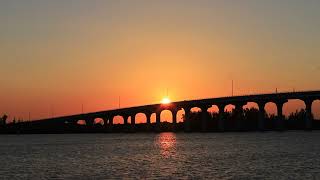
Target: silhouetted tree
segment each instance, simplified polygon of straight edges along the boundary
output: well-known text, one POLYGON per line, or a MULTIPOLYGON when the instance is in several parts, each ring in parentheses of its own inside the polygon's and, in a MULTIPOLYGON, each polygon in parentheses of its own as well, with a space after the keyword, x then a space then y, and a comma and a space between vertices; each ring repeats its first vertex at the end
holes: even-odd
MULTIPOLYGON (((18 120, 14 118, 12 123, 6 125, 6 127, 0 125, 0 133, 84 133, 108 132, 109 127, 101 124, 96 124, 93 126, 80 125, 72 121, 40 121, 26 122, 18 120)), ((258 130, 259 114, 259 110, 255 108, 248 109, 244 109, 240 114, 234 111, 224 112, 222 114, 225 131, 254 131, 258 130), (239 129, 239 121, 242 123, 239 129)), ((304 129, 305 125, 306 111, 303 109, 292 113, 287 117, 285 119, 285 129, 304 129)), ((219 122, 220 114, 216 112, 209 113, 206 119, 206 131, 216 132, 219 131, 219 122)), ((201 112, 191 112, 189 120, 191 131, 195 132, 199 132, 203 130, 202 121, 203 121, 201 112)), ((185 125, 185 116, 182 115, 183 122, 179 122, 174 127, 172 123, 165 122, 161 122, 160 127, 160 131, 184 131, 185 125)), ((277 129, 278 117, 272 114, 265 114, 265 120, 264 124, 266 130, 273 130, 277 129)), ((153 123, 149 125, 147 123, 135 124, 135 131, 140 132, 158 130, 157 124, 153 123)), ((114 124, 112 127, 112 132, 132 132, 132 127, 128 124, 114 124)), ((320 120, 312 120, 313 129, 320 129, 320 120)), ((5 115, 1 118, 1 122, 6 122, 8 116, 5 115)))
POLYGON ((0 117, 0 121, 1 125, 6 125, 6 121, 8 117, 5 113, 1 119, 0 117))

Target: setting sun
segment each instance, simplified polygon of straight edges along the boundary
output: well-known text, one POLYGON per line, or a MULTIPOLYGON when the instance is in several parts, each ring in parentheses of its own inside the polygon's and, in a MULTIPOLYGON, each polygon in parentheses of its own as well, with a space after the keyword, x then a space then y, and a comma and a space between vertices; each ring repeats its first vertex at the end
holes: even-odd
POLYGON ((161 101, 161 104, 167 104, 171 103, 171 101, 168 97, 164 97, 161 101))

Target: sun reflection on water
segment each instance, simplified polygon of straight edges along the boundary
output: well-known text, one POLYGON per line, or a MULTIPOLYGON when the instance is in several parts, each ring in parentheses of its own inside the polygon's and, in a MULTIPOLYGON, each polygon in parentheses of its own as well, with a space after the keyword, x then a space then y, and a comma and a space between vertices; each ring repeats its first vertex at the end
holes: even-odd
POLYGON ((155 141, 155 145, 159 148, 161 156, 164 158, 171 158, 175 156, 176 154, 176 134, 171 132, 167 132, 165 133, 160 133, 157 137, 155 141))

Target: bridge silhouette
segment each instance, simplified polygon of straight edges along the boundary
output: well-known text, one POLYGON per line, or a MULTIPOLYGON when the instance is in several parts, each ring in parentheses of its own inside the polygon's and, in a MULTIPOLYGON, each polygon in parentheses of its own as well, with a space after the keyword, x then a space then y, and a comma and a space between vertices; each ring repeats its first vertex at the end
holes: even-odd
MULTIPOLYGON (((197 107, 201 109, 201 127, 204 132, 207 128, 208 109, 214 105, 218 107, 219 111, 218 126, 219 131, 224 131, 225 125, 224 110, 227 105, 235 105, 235 113, 240 116, 243 111, 243 107, 248 103, 256 103, 259 109, 258 128, 260 130, 265 130, 265 105, 270 102, 273 102, 277 108, 277 115, 276 124, 278 129, 282 129, 284 125, 283 105, 290 100, 297 99, 302 100, 305 104, 306 117, 304 119, 304 129, 312 129, 312 123, 313 119, 312 112, 312 103, 316 100, 320 100, 320 91, 302 91, 300 92, 289 92, 281 93, 261 94, 225 97, 190 100, 173 102, 166 104, 154 104, 132 107, 122 108, 96 112, 78 114, 60 117, 37 120, 32 123, 38 124, 45 123, 54 126, 58 126, 62 124, 78 123, 79 120, 85 120, 85 126, 90 127, 94 126, 94 122, 96 118, 101 118, 104 122, 104 128, 111 132, 114 124, 113 120, 115 116, 122 116, 124 120, 124 125, 130 126, 131 131, 135 131, 136 119, 137 114, 142 113, 146 115, 147 122, 146 123, 149 127, 151 124, 151 116, 154 112, 156 115, 156 131, 160 131, 160 115, 162 111, 167 110, 171 111, 173 120, 172 122, 174 128, 177 124, 177 112, 183 109, 185 113, 183 122, 185 131, 190 131, 190 116, 192 108, 197 107), (128 118, 131 117, 131 124, 128 123, 128 118)), ((237 121, 236 126, 241 128, 241 121, 237 121)))

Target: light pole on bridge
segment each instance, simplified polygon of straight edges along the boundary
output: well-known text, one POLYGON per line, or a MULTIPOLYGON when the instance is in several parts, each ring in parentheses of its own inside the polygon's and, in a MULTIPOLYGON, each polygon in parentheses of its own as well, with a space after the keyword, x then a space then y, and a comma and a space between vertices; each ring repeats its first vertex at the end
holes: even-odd
POLYGON ((232 88, 231 92, 233 97, 234 94, 233 91, 234 86, 233 85, 233 79, 232 81, 232 85, 231 83, 232 88))
POLYGON ((84 107, 82 102, 81 109, 82 115, 84 112, 84 107))

